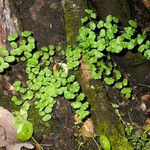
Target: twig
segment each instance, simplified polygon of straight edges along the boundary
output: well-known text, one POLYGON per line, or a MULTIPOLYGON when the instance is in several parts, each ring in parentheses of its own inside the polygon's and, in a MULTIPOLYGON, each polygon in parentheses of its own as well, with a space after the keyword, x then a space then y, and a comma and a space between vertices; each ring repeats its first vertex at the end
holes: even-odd
POLYGON ((101 149, 96 140, 94 140, 96 139, 92 137, 92 138, 96 144, 98 148, 98 150, 102 150, 101 149))
POLYGON ((137 85, 146 87, 150 88, 150 85, 141 84, 137 84, 137 85))
POLYGON ((35 143, 39 145, 41 150, 44 150, 40 144, 38 143, 34 137, 32 137, 32 139, 35 143))

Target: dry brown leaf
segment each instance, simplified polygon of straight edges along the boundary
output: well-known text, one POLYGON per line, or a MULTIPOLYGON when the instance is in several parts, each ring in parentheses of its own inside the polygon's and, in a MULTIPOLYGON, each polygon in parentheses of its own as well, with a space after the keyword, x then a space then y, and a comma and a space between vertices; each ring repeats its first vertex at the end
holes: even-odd
MULTIPOLYGON (((6 145, 6 143, 8 144, 12 144, 18 141, 17 138, 17 131, 16 127, 12 122, 14 118, 14 116, 7 110, 2 107, 0 107, 0 127, 3 128, 4 132, 5 131, 4 133, 6 138, 5 137, 4 141, 1 140, 0 143, 5 142, 6 145)), ((5 145, 0 145, 0 147, 3 146, 5 145)))
POLYGON ((53 73, 55 73, 58 69, 58 64, 54 64, 54 66, 52 68, 53 73))
POLYGON ((73 124, 78 124, 82 123, 81 119, 76 115, 74 115, 74 117, 75 123, 73 124))
POLYGON ((36 148, 34 149, 38 150, 41 150, 41 146, 38 144, 36 144, 36 148))
POLYGON ((150 99, 150 95, 148 94, 146 94, 142 96, 141 99, 143 101, 149 101, 150 99))
POLYGON ((24 142, 26 143, 19 143, 11 145, 6 146, 6 150, 21 150, 22 147, 25 147, 29 149, 33 149, 35 147, 30 143, 24 142))
POLYGON ((94 126, 93 122, 91 118, 90 118, 86 120, 83 125, 81 129, 81 132, 82 136, 84 139, 89 138, 94 138, 95 135, 94 130, 94 126))
POLYGON ((144 0, 143 2, 146 8, 149 9, 150 9, 150 0, 144 0))
POLYGON ((146 121, 146 123, 150 124, 150 118, 147 118, 146 121))
POLYGON ((90 81, 88 80, 92 79, 92 77, 91 73, 87 64, 82 61, 84 60, 81 60, 81 70, 82 74, 85 79, 85 80, 90 81))

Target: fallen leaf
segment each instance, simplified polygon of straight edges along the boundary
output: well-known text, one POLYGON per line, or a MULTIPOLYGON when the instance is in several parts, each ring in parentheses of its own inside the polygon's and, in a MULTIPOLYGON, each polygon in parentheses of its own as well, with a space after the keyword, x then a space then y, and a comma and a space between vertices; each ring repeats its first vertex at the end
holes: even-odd
POLYGON ((83 122, 82 121, 77 115, 74 115, 75 124, 79 124, 83 122))
POLYGON ((10 145, 6 146, 6 150, 21 150, 21 148, 26 147, 24 148, 33 149, 35 147, 30 143, 24 142, 26 143, 19 143, 12 145, 10 145))
POLYGON ((143 101, 149 101, 150 99, 150 95, 148 94, 146 94, 142 96, 141 99, 143 101))
POLYGON ((90 81, 88 80, 92 79, 92 77, 91 73, 87 64, 82 61, 84 60, 81 60, 81 68, 82 74, 85 79, 85 80, 90 81))
POLYGON ((145 103, 143 101, 140 106, 140 107, 143 112, 146 111, 147 108, 145 103))
POLYGON ((150 9, 150 0, 144 0, 143 2, 146 8, 149 9, 150 9))
POLYGON ((147 118, 146 121, 146 123, 150 124, 150 118, 147 118))
POLYGON ((55 73, 58 69, 58 64, 54 64, 52 68, 53 73, 55 73))
POLYGON ((12 144, 18 141, 17 138, 17 129, 15 125, 13 123, 14 116, 7 110, 2 107, 0 107, 0 127, 3 128, 4 132, 6 138, 2 141, 1 139, 0 144, 0 148, 1 146, 5 146, 8 144, 12 144), (2 145, 2 142, 4 142, 3 144, 5 143, 6 145, 2 145))
POLYGON ((82 129, 81 127, 81 132, 82 136, 84 139, 89 138, 94 138, 95 134, 94 131, 94 127, 93 122, 91 118, 88 118, 83 124, 82 129))
POLYGON ((41 146, 38 144, 36 144, 36 150, 41 150, 41 146))

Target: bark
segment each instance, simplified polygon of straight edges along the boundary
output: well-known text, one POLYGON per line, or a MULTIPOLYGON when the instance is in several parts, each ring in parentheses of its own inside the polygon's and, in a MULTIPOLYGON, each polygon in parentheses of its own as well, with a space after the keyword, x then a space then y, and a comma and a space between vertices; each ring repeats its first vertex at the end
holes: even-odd
POLYGON ((119 19, 122 23, 124 27, 125 26, 128 24, 128 20, 131 19, 132 14, 131 13, 130 7, 131 7, 132 2, 131 2, 127 0, 92 0, 90 1, 89 2, 90 6, 95 9, 97 13, 100 18, 101 19, 105 19, 107 15, 113 15, 119 18, 119 19))

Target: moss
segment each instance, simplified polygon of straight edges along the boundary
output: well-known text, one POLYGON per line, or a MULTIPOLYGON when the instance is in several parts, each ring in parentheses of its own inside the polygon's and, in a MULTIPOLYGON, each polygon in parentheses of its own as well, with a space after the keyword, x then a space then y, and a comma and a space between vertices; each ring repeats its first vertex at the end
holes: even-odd
POLYGON ((33 124, 34 128, 34 132, 37 133, 42 133, 42 134, 50 132, 52 128, 51 129, 52 124, 51 126, 51 120, 48 122, 43 122, 41 116, 40 118, 38 111, 34 108, 33 104, 30 109, 28 115, 29 113, 29 119, 28 117, 29 121, 31 121, 33 124), (34 118, 33 116, 34 113, 34 118))
POLYGON ((4 109, 9 109, 7 110, 11 111, 13 106, 12 107, 11 97, 9 96, 4 96, 1 92, 0 95, 0 106, 6 108, 4 109), (9 105, 8 106, 8 104, 9 104, 9 105))
POLYGON ((75 37, 78 35, 78 30, 80 26, 80 22, 81 16, 82 18, 84 14, 84 10, 86 9, 87 4, 86 0, 63 0, 62 3, 64 14, 65 24, 66 36, 68 45, 69 44, 74 44, 76 39, 75 37))
POLYGON ((92 117, 95 123, 96 136, 97 135, 101 136, 100 135, 102 134, 108 137, 112 147, 112 150, 133 150, 132 146, 128 143, 128 141, 125 136, 124 131, 124 129, 119 119, 115 114, 109 102, 102 85, 101 82, 98 82, 94 80, 91 80, 89 83, 83 79, 81 73, 79 72, 75 72, 77 79, 80 83, 82 85, 82 89, 88 99, 87 99, 89 102, 91 106, 92 112, 92 117), (94 88, 94 89, 90 87, 93 86, 94 88))

